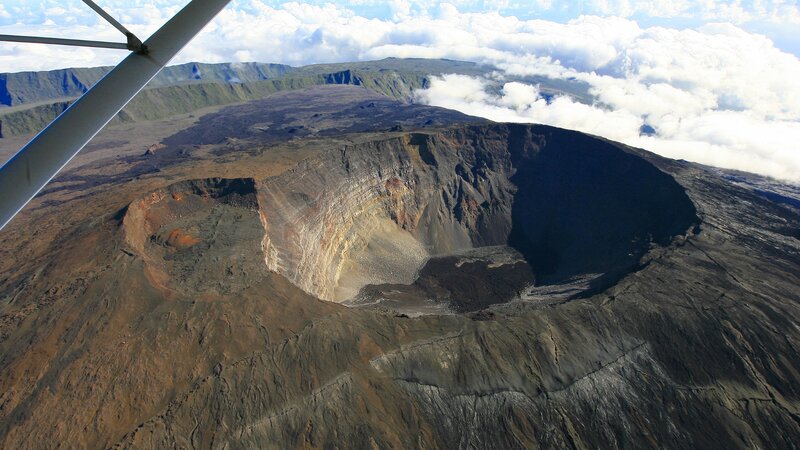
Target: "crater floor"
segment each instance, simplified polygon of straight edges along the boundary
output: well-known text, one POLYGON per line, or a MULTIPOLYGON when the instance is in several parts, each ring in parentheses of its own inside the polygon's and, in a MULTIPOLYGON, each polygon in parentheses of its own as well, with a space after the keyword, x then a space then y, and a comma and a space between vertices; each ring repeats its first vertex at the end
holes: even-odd
POLYGON ((520 253, 508 246, 478 247, 450 255, 432 257, 426 261, 411 284, 372 284, 362 287, 357 296, 344 302, 347 306, 378 308, 384 308, 411 316, 426 314, 437 314, 478 311, 495 304, 524 299, 523 295, 535 285, 535 276, 531 267, 520 253))

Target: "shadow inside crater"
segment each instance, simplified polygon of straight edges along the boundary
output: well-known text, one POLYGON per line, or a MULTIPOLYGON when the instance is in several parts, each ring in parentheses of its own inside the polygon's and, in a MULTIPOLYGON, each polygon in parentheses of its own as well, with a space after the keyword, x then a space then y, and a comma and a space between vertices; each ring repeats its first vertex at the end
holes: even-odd
POLYGON ((584 274, 602 274, 590 283, 593 292, 609 287, 624 275, 637 267, 641 258, 653 244, 667 246, 674 236, 682 235, 699 222, 695 208, 685 191, 671 176, 661 171, 644 159, 604 140, 586 135, 550 127, 519 127, 511 127, 509 149, 518 170, 510 179, 518 188, 512 207, 512 228, 507 243, 522 254, 536 275, 537 285, 560 284, 584 274))
MULTIPOLYGON (((404 313, 437 312, 471 312, 518 298, 551 300, 587 296, 606 289, 640 266, 643 257, 653 245, 666 246, 677 236, 683 236, 699 222, 695 208, 682 186, 642 157, 608 141, 576 132, 546 126, 506 125, 507 148, 503 149, 513 168, 508 179, 512 185, 509 205, 494 210, 511 211, 500 214, 488 210, 490 201, 483 205, 477 221, 490 226, 476 226, 473 242, 484 243, 469 251, 469 262, 464 262, 465 252, 431 257, 419 271, 415 281, 411 285, 388 284, 366 286, 350 304, 393 308, 404 313), (505 229, 510 221, 510 230, 499 236, 497 230, 505 229), (505 255, 501 264, 497 259, 498 253, 505 255)), ((497 172, 497 154, 477 152, 471 166, 497 172)))

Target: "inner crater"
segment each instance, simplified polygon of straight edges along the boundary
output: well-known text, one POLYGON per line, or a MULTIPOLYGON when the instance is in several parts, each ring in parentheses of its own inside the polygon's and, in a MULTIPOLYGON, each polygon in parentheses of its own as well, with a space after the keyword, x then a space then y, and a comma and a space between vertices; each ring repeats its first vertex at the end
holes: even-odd
POLYGON ((128 247, 145 259, 151 280, 158 286, 203 297, 240 291, 266 274, 260 244, 264 233, 256 197, 255 181, 251 179, 227 179, 213 178, 180 182, 158 190, 129 205, 123 221, 128 247))
POLYGON ((667 246, 675 236, 684 236, 698 221, 695 209, 682 187, 670 176, 656 168, 637 151, 597 138, 546 126, 490 124, 419 133, 395 134, 379 140, 327 148, 278 176, 256 181, 251 179, 186 181, 163 189, 131 205, 125 219, 128 246, 146 257, 170 285, 202 292, 230 291, 247 287, 269 270, 281 274, 303 290, 322 299, 362 307, 385 307, 411 314, 474 311, 512 300, 558 300, 605 289, 639 266, 642 258, 653 246, 667 246))

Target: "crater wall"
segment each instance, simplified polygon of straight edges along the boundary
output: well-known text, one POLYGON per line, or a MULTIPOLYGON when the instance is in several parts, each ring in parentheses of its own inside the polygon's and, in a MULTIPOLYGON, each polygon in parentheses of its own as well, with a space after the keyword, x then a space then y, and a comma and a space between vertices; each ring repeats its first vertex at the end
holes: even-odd
POLYGON ((509 245, 521 252, 535 270, 538 283, 557 283, 584 274, 601 275, 599 284, 607 284, 635 267, 652 244, 666 244, 673 236, 684 234, 697 220, 694 207, 682 188, 672 178, 625 148, 597 138, 551 127, 519 125, 466 126, 432 133, 416 133, 330 150, 277 177, 266 180, 257 193, 266 232, 263 244, 267 268, 282 274, 304 290, 326 300, 344 301, 356 294, 365 284, 410 283, 428 256, 443 255, 475 247, 509 245))

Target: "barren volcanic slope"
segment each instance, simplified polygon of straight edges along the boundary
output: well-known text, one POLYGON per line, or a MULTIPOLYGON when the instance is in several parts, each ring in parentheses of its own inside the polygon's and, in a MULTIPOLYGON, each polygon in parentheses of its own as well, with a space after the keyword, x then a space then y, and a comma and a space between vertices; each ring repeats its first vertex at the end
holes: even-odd
POLYGON ((441 109, 399 103, 355 86, 326 86, 277 94, 201 117, 142 123, 104 132, 88 152, 48 187, 0 236, 0 447, 275 448, 795 448, 800 439, 800 214, 795 190, 674 160, 587 135, 546 126, 495 124, 441 109))

